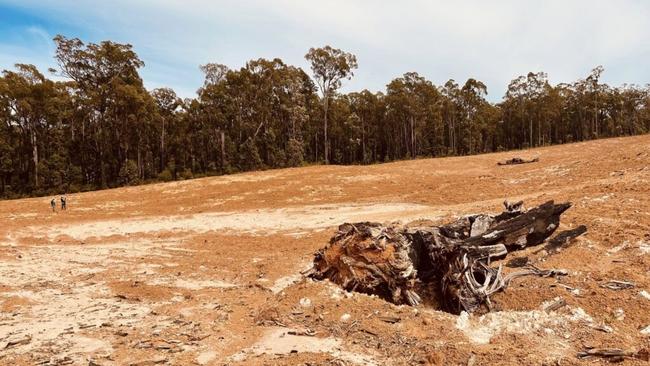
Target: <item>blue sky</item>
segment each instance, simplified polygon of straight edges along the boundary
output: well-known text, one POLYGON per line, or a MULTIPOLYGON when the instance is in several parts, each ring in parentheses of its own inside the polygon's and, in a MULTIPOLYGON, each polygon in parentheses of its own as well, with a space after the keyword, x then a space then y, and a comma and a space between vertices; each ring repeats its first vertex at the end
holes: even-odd
POLYGON ((328 44, 356 54, 359 60, 359 67, 353 80, 345 83, 344 90, 383 90, 390 80, 406 72, 416 71, 439 85, 451 78, 461 82, 472 76, 487 83, 490 100, 500 101, 510 80, 529 71, 546 71, 553 83, 572 81, 585 76, 594 66, 603 65, 605 69, 603 80, 613 85, 650 83, 650 2, 641 0, 465 0, 457 1, 409 0, 396 1, 368 0, 184 0, 120 0, 102 1, 80 0, 0 0, 0 69, 7 69, 17 62, 34 64, 43 70, 56 66, 52 39, 57 33, 95 43, 107 39, 132 44, 146 66, 140 71, 148 88, 169 86, 185 97, 191 97, 202 83, 202 76, 197 65, 215 61, 237 69, 250 59, 279 57, 288 63, 309 69, 303 57, 309 47, 328 44))

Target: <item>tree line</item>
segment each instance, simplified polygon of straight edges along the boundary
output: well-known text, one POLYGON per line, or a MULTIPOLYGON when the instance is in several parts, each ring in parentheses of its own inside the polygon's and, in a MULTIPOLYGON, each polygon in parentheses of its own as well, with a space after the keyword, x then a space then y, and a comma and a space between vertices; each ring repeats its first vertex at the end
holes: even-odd
POLYGON ((616 88, 600 82, 603 67, 596 67, 588 76, 572 83, 551 85, 544 72, 532 72, 513 79, 500 103, 487 102, 487 86, 482 82, 471 78, 462 83, 450 80, 439 87, 414 71, 390 81, 383 92, 339 92, 342 83, 351 78, 358 66, 355 55, 328 46, 310 49, 305 57, 311 65, 310 74, 277 58, 252 60, 237 70, 213 62, 200 67, 206 77, 195 98, 180 99, 171 88, 146 89, 138 70, 145 65, 130 45, 106 41, 96 44, 58 35, 55 39, 57 68, 47 70, 56 77, 48 78, 33 65, 17 64, 13 70, 4 70, 0 78, 0 197, 8 197, 82 191, 157 181, 165 181, 270 168, 299 166, 313 163, 364 164, 422 157, 455 156, 540 146, 609 137, 642 134, 650 131, 650 86, 624 85, 616 88))

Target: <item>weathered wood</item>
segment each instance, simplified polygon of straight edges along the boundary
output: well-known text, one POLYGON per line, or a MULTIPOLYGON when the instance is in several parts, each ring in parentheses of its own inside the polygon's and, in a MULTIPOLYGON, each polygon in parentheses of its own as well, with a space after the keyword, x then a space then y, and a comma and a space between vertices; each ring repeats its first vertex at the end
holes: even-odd
POLYGON ((636 287, 635 283, 626 281, 614 280, 610 280, 605 283, 600 285, 600 287, 605 288, 607 288, 613 290, 617 290, 630 289, 636 287))
POLYGON ((540 158, 536 158, 528 160, 523 159, 518 157, 514 157, 504 162, 498 162, 497 165, 514 165, 530 163, 538 162, 540 158))
POLYGON ((417 305, 420 301, 419 296, 415 293, 414 288, 417 272, 414 266, 417 261, 417 254, 412 246, 405 236, 393 227, 385 227, 380 224, 364 222, 365 223, 347 224, 341 225, 327 247, 317 252, 314 261, 314 266, 311 276, 317 279, 323 279, 327 278, 340 285, 347 290, 375 294, 388 299, 395 303, 407 303, 411 305, 417 305))
POLYGON ((571 207, 570 203, 556 204, 552 201, 547 202, 524 213, 521 213, 514 217, 500 222, 485 233, 479 236, 468 238, 462 245, 480 246, 491 245, 498 243, 504 244, 509 249, 522 249, 528 246, 538 245, 551 235, 558 228, 560 215, 571 207))
MULTIPOLYGON (((509 252, 541 244, 554 233, 559 225, 560 215, 570 207, 569 203, 556 204, 551 201, 523 212, 523 202, 512 203, 504 202, 506 211, 498 215, 468 215, 444 226, 384 226, 378 223, 343 224, 327 246, 316 253, 311 276, 317 279, 327 278, 348 290, 375 294, 395 303, 417 304, 422 300, 416 291, 416 283, 421 283, 433 290, 426 292, 437 294, 436 302, 452 313, 492 310, 491 295, 506 288, 511 281, 524 275, 550 276, 567 275, 563 270, 543 270, 530 266, 521 271, 504 276, 501 265, 496 268, 489 266, 493 261, 505 258, 509 252)), ((583 233, 586 229, 579 228, 562 233, 549 241, 556 247, 583 233)))
POLYGON ((618 362, 622 361, 626 358, 632 358, 641 360, 646 361, 650 360, 650 352, 646 349, 642 349, 638 351, 632 350, 625 350, 618 348, 587 348, 577 354, 577 358, 599 357, 604 358, 612 362, 618 362))
POLYGON ((544 307, 544 311, 548 313, 555 311, 567 305, 566 301, 562 298, 559 298, 552 303, 544 307))

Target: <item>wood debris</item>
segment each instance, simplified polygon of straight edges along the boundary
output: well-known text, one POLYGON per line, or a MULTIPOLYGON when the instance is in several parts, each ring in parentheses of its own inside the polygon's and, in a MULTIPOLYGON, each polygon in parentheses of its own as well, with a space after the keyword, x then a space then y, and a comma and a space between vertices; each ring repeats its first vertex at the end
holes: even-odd
POLYGON ((601 323, 597 324, 591 325, 592 328, 603 332, 606 333, 611 333, 615 330, 612 327, 604 323, 601 323))
POLYGON ((388 323, 393 324, 397 323, 401 321, 401 318, 397 317, 385 316, 381 316, 377 318, 384 322, 388 323))
POLYGON ((647 361, 650 359, 650 354, 648 350, 644 349, 638 351, 630 350, 625 350, 618 348, 586 348, 582 351, 577 354, 578 358, 583 358, 598 357, 606 359, 611 362, 619 362, 623 361, 627 358, 637 359, 647 361))
POLYGON ((14 346, 23 345, 30 343, 32 338, 28 335, 25 335, 21 336, 15 336, 6 338, 4 341, 0 342, 0 350, 6 349, 14 346))
POLYGON ((519 157, 514 157, 504 162, 498 162, 497 165, 514 165, 530 163, 538 162, 540 160, 537 157, 529 160, 523 159, 519 157))
POLYGON ((567 305, 566 301, 562 298, 559 298, 554 301, 546 306, 545 306, 543 310, 548 313, 555 311, 567 305))
POLYGON ((636 286, 633 282, 614 280, 610 280, 605 283, 600 285, 603 288, 607 288, 613 290, 617 290, 630 289, 635 287, 636 286))
POLYGON ((303 328, 305 329, 301 329, 291 330, 286 333, 290 335, 303 336, 315 336, 316 334, 316 332, 315 331, 308 328, 303 328))
MULTIPOLYGON (((377 295, 394 303, 416 305, 422 301, 418 286, 429 287, 427 294, 436 294, 436 302, 446 310, 453 313, 483 311, 490 311, 492 307, 491 295, 505 289, 511 281, 522 276, 535 275, 545 277, 563 276, 567 274, 565 270, 543 270, 527 264, 522 270, 506 275, 501 265, 495 267, 491 266, 492 261, 502 259, 512 252, 541 244, 555 232, 559 225, 560 217, 571 205, 567 203, 556 204, 550 201, 529 210, 523 210, 523 202, 504 203, 506 210, 498 215, 477 214, 463 217, 454 222, 441 226, 420 226, 414 227, 366 222, 342 224, 327 246, 316 253, 313 266, 308 275, 316 279, 328 279, 349 291, 355 291, 377 295)), ((552 243, 564 243, 585 232, 581 229, 561 233, 559 239, 550 239, 552 243)))

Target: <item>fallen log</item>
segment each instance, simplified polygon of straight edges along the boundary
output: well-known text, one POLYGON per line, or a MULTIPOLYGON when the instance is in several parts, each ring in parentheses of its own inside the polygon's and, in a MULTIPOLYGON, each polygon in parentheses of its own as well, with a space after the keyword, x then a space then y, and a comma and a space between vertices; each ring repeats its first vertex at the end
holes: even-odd
MULTIPOLYGON (((505 258, 510 252, 541 244, 554 233, 559 225, 560 216, 570 207, 569 203, 556 204, 550 201, 524 212, 522 201, 512 204, 505 202, 506 211, 498 215, 468 215, 444 226, 421 226, 413 227, 365 222, 341 225, 326 247, 316 252, 309 276, 319 280, 328 279, 347 290, 377 295, 394 303, 416 305, 423 301, 418 289, 422 286, 429 289, 425 294, 435 294, 435 301, 448 311, 454 313, 493 310, 491 295, 506 288, 512 280, 522 276, 535 275, 544 277, 566 275, 563 270, 543 270, 530 266, 505 276, 501 265, 495 268, 491 266, 492 261, 505 258)), ((582 228, 551 242, 557 245, 584 233, 582 228)))
POLYGON ((504 162, 498 162, 497 164, 501 166, 502 165, 514 165, 530 163, 538 162, 540 158, 535 158, 528 160, 523 159, 518 157, 514 157, 504 162))

